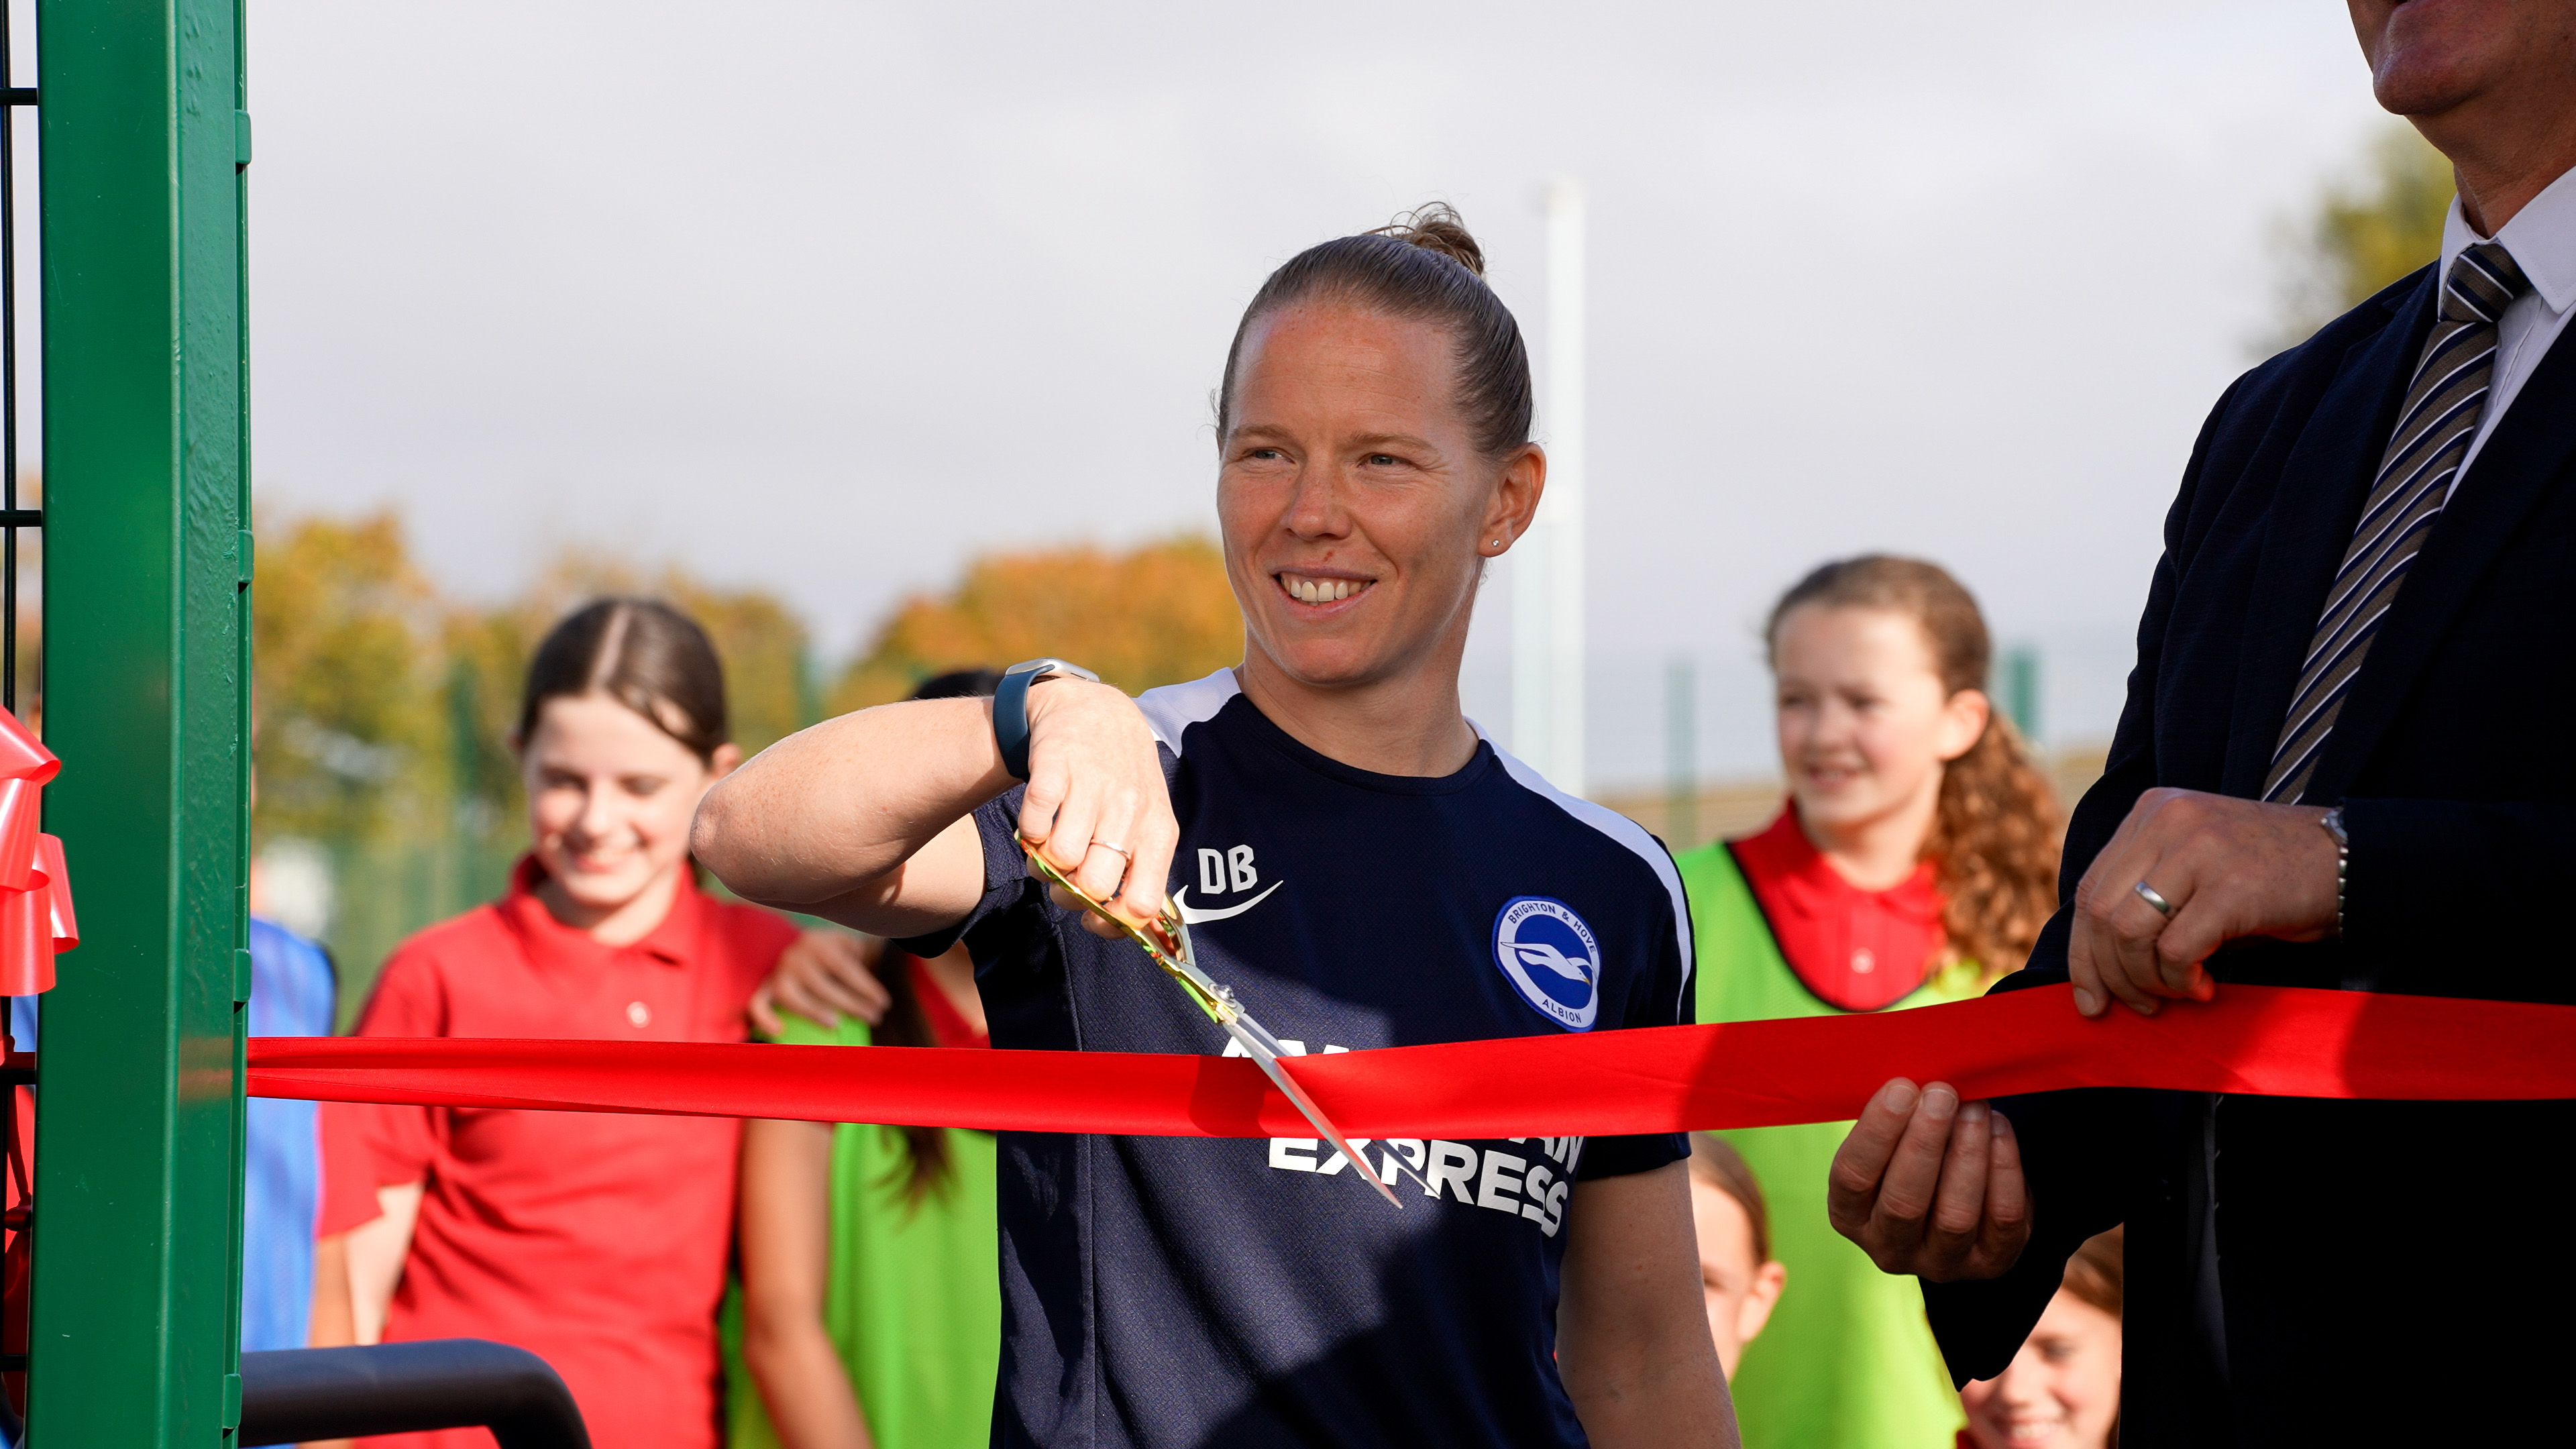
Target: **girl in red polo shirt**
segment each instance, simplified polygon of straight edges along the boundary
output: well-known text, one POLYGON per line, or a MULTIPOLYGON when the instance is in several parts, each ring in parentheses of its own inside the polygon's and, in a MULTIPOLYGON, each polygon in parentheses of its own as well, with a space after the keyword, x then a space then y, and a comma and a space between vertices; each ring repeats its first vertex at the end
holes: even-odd
MULTIPOLYGON (((660 603, 617 599, 592 604, 556 626, 535 655, 518 732, 533 842, 504 899, 414 935, 387 960, 358 1029, 363 1035, 704 1041, 743 1041, 746 1001, 799 932, 779 915, 701 895, 686 850, 696 803, 741 757, 727 738, 721 666, 702 630, 660 603)), ((583 1412, 594 1444, 622 1449, 712 1449, 718 1445, 721 1372, 716 1326, 732 1226, 739 1123, 729 1119, 388 1106, 355 1108, 342 1124, 360 1138, 387 1211, 350 1236, 349 1258, 361 1329, 380 1310, 385 1341, 479 1336, 531 1349, 559 1371, 583 1412)), ((406 1449, 464 1449, 493 1442, 480 1428, 363 1441, 406 1449)))

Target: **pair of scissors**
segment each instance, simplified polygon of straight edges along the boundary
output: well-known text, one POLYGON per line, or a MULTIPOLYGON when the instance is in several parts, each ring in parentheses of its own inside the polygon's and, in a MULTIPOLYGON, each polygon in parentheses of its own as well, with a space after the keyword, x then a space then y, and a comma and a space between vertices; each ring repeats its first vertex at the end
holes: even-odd
POLYGON ((1019 842, 1032 865, 1042 876, 1078 900, 1087 911, 1111 923, 1146 952, 1149 958, 1178 984, 1201 1010, 1232 1037, 1325 1140, 1389 1203, 1401 1209, 1402 1202, 1280 1063, 1284 1053, 1280 1041, 1245 1010, 1230 988, 1214 981, 1196 963, 1186 921, 1168 897, 1150 930, 1123 919, 1079 887, 1041 853, 1038 844, 1020 836, 1019 842))

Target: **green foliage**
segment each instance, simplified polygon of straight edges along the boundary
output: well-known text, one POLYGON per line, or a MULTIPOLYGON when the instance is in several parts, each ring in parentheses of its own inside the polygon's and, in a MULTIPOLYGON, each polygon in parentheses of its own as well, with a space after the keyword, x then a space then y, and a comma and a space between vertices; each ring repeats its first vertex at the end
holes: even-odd
POLYGON ((312 518, 286 529, 261 551, 254 598, 255 825, 259 831, 327 838, 370 838, 417 823, 417 806, 436 793, 431 771, 443 730, 434 707, 438 676, 434 649, 439 613, 433 591, 409 562, 398 519, 380 514, 352 522, 312 518))
POLYGON ((2326 322, 2438 257, 2445 220, 2455 193, 2451 165, 2410 126, 2395 123, 2373 143, 2361 178, 2326 185, 2307 220, 2284 230, 2282 329, 2271 345, 2283 348, 2305 339, 2326 322))
POLYGON ((725 664, 731 735, 747 756, 821 718, 814 686, 810 639, 803 623, 775 596, 759 590, 725 591, 708 588, 675 572, 665 577, 661 595, 696 619, 710 634, 725 664))
POLYGON ((1219 549, 1203 537, 1182 537, 1115 554, 1090 546, 978 558, 955 589, 943 595, 908 598, 836 688, 831 707, 835 714, 903 698, 922 680, 947 670, 1000 666, 1049 653, 1077 661, 1128 693, 1197 678, 1241 659, 1244 629, 1219 549))

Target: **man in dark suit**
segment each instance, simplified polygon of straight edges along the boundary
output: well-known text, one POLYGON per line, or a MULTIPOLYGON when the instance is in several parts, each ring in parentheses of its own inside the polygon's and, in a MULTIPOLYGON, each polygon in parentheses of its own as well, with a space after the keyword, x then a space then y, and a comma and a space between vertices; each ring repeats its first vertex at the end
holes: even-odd
MULTIPOLYGON (((2562 335, 2576 304, 2576 0, 2348 0, 2381 104, 2408 118, 2454 162, 2459 193, 2442 258, 2237 381, 2207 420, 2172 508, 2108 773, 2074 813, 2064 863, 2073 889, 2014 987, 2071 980, 2079 1011, 2140 1010, 2244 982, 2533 1001, 2576 1002, 2576 995, 2576 477, 2576 341, 2562 335)), ((2556 1387, 2576 1363, 2576 1262, 2561 1227, 2576 1183, 2576 1103, 2412 1104, 2087 1091, 1965 1104, 1946 1085, 1884 1087, 1841 1149, 1830 1190, 1835 1223, 1888 1271, 1918 1274, 1954 1377, 1988 1378, 2006 1366, 2086 1236, 2128 1223, 2124 1445, 2435 1442, 2576 1421, 2556 1387)))

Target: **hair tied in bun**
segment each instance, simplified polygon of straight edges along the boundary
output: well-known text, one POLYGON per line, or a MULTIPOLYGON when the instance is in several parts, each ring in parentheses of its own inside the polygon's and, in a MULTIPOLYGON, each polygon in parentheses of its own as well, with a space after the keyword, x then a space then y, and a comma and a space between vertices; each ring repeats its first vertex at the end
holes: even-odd
POLYGON ((1385 236, 1453 260, 1481 279, 1485 274, 1485 262, 1480 245, 1466 228, 1461 216, 1448 203, 1435 201, 1400 216, 1388 225, 1371 231, 1367 235, 1385 236))
POLYGON ((1232 401, 1246 337, 1256 321, 1271 312, 1311 298, 1324 298, 1396 318, 1427 322, 1451 331, 1456 357, 1456 401, 1471 423, 1478 449, 1490 458, 1502 458, 1527 445, 1535 406, 1527 354, 1516 320, 1485 280, 1485 254, 1453 207, 1433 201, 1373 231, 1326 241, 1301 252, 1273 272, 1252 299, 1239 323, 1215 401, 1217 443, 1222 449, 1233 428, 1232 401))

